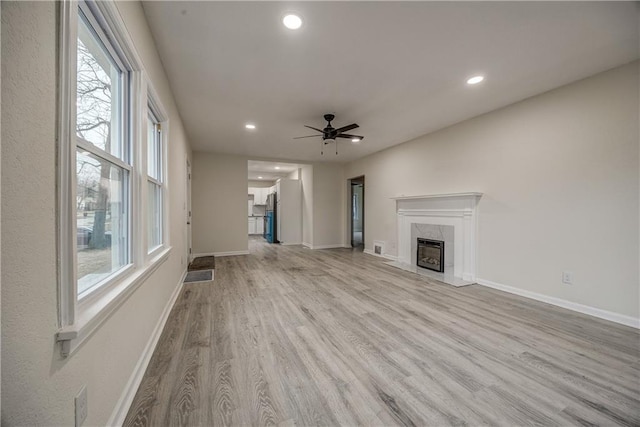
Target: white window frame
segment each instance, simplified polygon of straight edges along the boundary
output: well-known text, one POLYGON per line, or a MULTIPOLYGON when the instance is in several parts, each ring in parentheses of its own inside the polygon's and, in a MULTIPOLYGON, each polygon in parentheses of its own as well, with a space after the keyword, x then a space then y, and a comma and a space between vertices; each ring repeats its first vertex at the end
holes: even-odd
MULTIPOLYGON (((60 20, 59 47, 59 123, 57 139, 58 157, 58 207, 57 211, 58 231, 58 329, 56 336, 63 358, 72 354, 169 256, 171 249, 166 238, 163 245, 148 255, 145 221, 146 213, 146 135, 147 93, 158 99, 146 76, 140 59, 114 2, 66 0, 59 3, 60 20), (116 165, 129 167, 130 190, 129 247, 129 264, 112 275, 98 288, 79 300, 77 290, 76 183, 76 146, 76 118, 77 32, 80 7, 103 40, 108 50, 123 63, 129 74, 128 120, 129 124, 129 162, 122 162, 112 156, 116 165)), ((168 236, 167 229, 167 196, 163 198, 164 236, 168 236)), ((157 114, 162 114, 168 129, 168 116, 158 102, 157 114)), ((162 172, 166 178, 166 160, 164 160, 162 172)), ((164 151, 167 144, 163 141, 164 151)))
MULTIPOLYGON (((133 134, 134 124, 130 119, 133 102, 133 90, 136 86, 133 80, 133 66, 127 61, 123 61, 121 57, 109 43, 109 38, 103 30, 101 25, 96 19, 93 12, 87 3, 79 3, 79 8, 85 16, 89 26, 95 31, 98 38, 123 74, 121 93, 124 102, 122 104, 123 110, 120 115, 123 122, 121 125, 120 134, 124 141, 120 158, 95 146, 90 142, 75 135, 75 149, 79 148, 118 167, 128 173, 127 183, 123 197, 127 213, 126 222, 127 244, 124 249, 127 254, 128 262, 118 269, 110 274, 82 293, 78 292, 77 286, 78 278, 75 278, 77 297, 81 305, 86 299, 93 298, 112 282, 119 280, 132 272, 135 258, 132 250, 134 222, 133 213, 133 203, 134 163, 136 156, 134 152, 135 139, 133 134)), ((77 258, 77 246, 74 255, 74 274, 77 258)), ((72 163, 75 164, 76 151, 74 149, 72 163)))
MULTIPOLYGON (((153 258, 165 248, 169 245, 168 214, 168 192, 167 188, 168 174, 167 162, 169 126, 168 114, 159 99, 160 99, 151 82, 147 80, 146 89, 147 106, 145 118, 150 115, 156 119, 161 128, 160 139, 161 148, 160 151, 161 160, 160 169, 160 180, 155 180, 148 175, 148 156, 146 151, 148 147, 146 131, 148 127, 144 126, 145 133, 143 141, 145 141, 143 154, 145 175, 144 188, 145 193, 148 187, 146 183, 151 182, 160 186, 162 195, 161 230, 162 236, 160 245, 149 249, 148 243, 150 236, 146 235, 148 228, 145 222, 144 227, 146 237, 145 242, 145 255, 147 259, 153 258)), ((144 200, 149 204, 149 198, 145 195, 144 200)), ((147 221, 146 211, 143 219, 147 221)))

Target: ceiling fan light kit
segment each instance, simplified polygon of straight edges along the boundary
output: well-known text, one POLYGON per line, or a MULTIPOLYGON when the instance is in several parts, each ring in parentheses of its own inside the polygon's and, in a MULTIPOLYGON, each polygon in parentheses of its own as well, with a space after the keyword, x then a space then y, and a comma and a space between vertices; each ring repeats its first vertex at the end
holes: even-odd
POLYGON ((321 135, 312 135, 297 137, 293 139, 298 139, 322 136, 321 149, 321 155, 323 155, 323 146, 330 143, 335 143, 336 149, 336 156, 338 153, 338 149, 337 138, 351 139, 352 142, 361 142, 364 138, 364 136, 348 134, 346 132, 359 127, 360 126, 354 123, 349 125, 337 128, 332 127, 331 122, 336 118, 334 114, 326 113, 323 118, 328 122, 324 129, 320 129, 306 125, 303 126, 321 133, 321 135))

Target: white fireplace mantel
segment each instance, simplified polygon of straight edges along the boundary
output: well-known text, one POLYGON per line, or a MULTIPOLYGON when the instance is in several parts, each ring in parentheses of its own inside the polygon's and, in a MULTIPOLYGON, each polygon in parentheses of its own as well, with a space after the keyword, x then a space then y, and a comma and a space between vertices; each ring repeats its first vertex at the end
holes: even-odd
POLYGON ((457 193, 392 197, 396 202, 397 214, 398 252, 397 263, 413 269, 411 252, 412 248, 411 233, 412 224, 448 225, 454 227, 454 257, 453 276, 464 281, 475 281, 476 274, 477 230, 478 225, 476 207, 483 193, 475 192, 457 193))

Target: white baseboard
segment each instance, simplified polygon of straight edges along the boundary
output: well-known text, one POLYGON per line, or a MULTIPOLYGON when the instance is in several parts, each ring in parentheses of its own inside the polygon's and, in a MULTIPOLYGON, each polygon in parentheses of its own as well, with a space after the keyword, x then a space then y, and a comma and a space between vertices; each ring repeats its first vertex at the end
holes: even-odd
POLYGON ((312 245, 311 244, 306 242, 302 242, 302 245, 307 248, 310 249, 312 248, 312 245))
POLYGON ((387 254, 382 254, 382 255, 374 253, 372 250, 368 249, 364 249, 363 253, 370 255, 387 259, 393 261, 397 261, 397 258, 398 257, 387 254))
POLYGON ((231 256, 244 255, 248 255, 250 251, 246 250, 242 250, 244 251, 235 251, 221 252, 199 253, 193 255, 194 258, 206 256, 213 256, 220 257, 231 256))
POLYGON ((280 242, 280 245, 285 246, 297 245, 301 245, 303 243, 299 242, 280 242))
POLYGON ((341 244, 337 244, 321 245, 313 246, 313 249, 326 249, 343 248, 344 246, 344 245, 340 243, 341 244))
POLYGON ((640 329, 640 319, 589 306, 554 297, 549 296, 517 288, 482 279, 477 278, 476 283, 480 285, 510 293, 546 303, 574 311, 635 328, 640 329))
POLYGON ((219 257, 233 256, 244 255, 249 255, 249 251, 247 250, 243 250, 242 251, 238 251, 218 252, 214 252, 213 255, 219 257))
POLYGON ((136 365, 130 378, 107 423, 108 426, 122 426, 139 387, 163 330, 170 313, 182 289, 187 272, 185 269, 177 285, 169 299, 136 365))
POLYGON ((343 244, 320 245, 315 246, 303 242, 302 245, 312 250, 325 249, 343 248, 348 247, 343 244))

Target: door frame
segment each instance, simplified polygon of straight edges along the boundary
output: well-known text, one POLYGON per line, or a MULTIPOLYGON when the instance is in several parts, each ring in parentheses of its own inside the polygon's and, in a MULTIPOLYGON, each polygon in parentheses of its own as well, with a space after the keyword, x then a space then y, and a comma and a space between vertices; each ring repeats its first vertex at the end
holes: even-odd
POLYGON ((365 175, 361 175, 348 179, 349 191, 349 207, 348 211, 349 219, 349 233, 350 243, 353 248, 354 246, 354 240, 353 238, 354 234, 353 211, 353 187, 358 184, 362 184, 362 207, 361 211, 362 215, 362 246, 365 247, 365 195, 366 191, 365 180, 365 175))
POLYGON ((186 210, 185 214, 186 218, 186 246, 187 266, 191 263, 193 257, 192 250, 192 223, 191 188, 191 165, 189 160, 187 157, 186 164, 186 205, 186 210))

